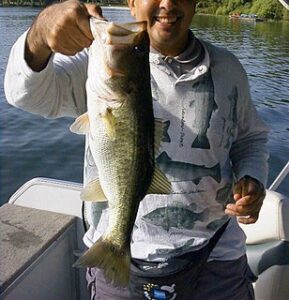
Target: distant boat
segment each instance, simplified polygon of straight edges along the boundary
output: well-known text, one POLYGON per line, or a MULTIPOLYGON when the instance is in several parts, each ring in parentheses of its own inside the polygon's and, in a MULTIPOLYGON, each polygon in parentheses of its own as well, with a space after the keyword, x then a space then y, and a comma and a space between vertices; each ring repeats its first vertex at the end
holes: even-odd
POLYGON ((285 8, 289 10, 289 0, 279 0, 279 1, 285 8))
MULTIPOLYGON (((230 17, 228 18, 233 19, 239 19, 252 21, 256 22, 260 22, 265 21, 265 18, 262 18, 255 14, 244 14, 234 13, 228 16, 230 17)), ((289 1, 289 0, 285 0, 288 1, 289 1)))

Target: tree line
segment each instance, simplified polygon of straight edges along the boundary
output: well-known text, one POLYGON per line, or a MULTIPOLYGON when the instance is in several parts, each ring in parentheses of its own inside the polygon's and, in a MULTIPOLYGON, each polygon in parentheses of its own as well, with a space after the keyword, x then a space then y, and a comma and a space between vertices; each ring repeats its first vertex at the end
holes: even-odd
MULTIPOLYGON (((260 17, 271 19, 280 20, 280 19, 289 20, 289 12, 282 6, 278 0, 197 0, 197 13, 201 13, 219 15, 228 15, 233 13, 246 14, 256 14, 260 17)), ((0 6, 45 6, 50 4, 54 2, 60 2, 65 0, 0 0, 0 6)), ((81 0, 84 2, 91 2, 96 3, 102 5, 126 5, 126 0, 81 0)))
POLYGON ((270 19, 281 20, 279 19, 289 20, 289 13, 282 5, 278 0, 197 0, 197 12, 200 13, 212 14, 221 15, 228 15, 233 13, 246 14, 257 14, 258 16, 270 19))

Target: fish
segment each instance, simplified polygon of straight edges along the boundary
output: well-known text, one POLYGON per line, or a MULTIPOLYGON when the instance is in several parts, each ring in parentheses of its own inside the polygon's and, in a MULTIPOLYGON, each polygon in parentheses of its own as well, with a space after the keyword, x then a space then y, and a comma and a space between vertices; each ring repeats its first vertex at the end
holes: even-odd
POLYGON ((161 170, 165 173, 167 177, 171 182, 190 181, 194 182, 197 186, 203 177, 209 176, 219 183, 221 182, 221 171, 219 163, 214 166, 210 168, 202 165, 197 165, 179 161, 175 161, 170 158, 168 154, 164 151, 157 157, 156 161, 161 170))
POLYGON ((221 204, 222 204, 224 209, 228 203, 234 203, 233 196, 232 188, 232 184, 229 183, 227 184, 221 188, 217 190, 216 197, 216 201, 221 204))
POLYGON ((197 135, 191 146, 193 148, 210 149, 210 144, 207 135, 207 131, 210 126, 210 121, 212 114, 217 108, 217 104, 214 99, 214 87, 212 79, 210 72, 205 78, 204 78, 202 82, 195 83, 193 86, 193 90, 194 90, 196 94, 196 98, 190 102, 190 106, 195 112, 195 117, 193 121, 192 127, 194 131, 197 135))
POLYGON ((228 216, 223 216, 222 218, 218 219, 215 220, 209 223, 206 227, 210 230, 216 231, 219 228, 228 220, 228 216))
POLYGON ((224 147, 225 149, 229 149, 230 145, 230 139, 231 141, 234 136, 234 133, 236 128, 237 120, 237 106, 238 94, 238 90, 236 86, 234 86, 232 91, 230 95, 228 96, 229 104, 229 111, 227 119, 229 124, 233 124, 231 125, 229 125, 226 130, 227 135, 227 139, 226 144, 224 147))
POLYGON ((146 22, 116 23, 90 18, 90 26, 95 39, 89 49, 88 68, 88 73, 86 85, 87 101, 87 112, 76 119, 69 129, 73 132, 79 134, 87 134, 91 155, 97 167, 99 176, 87 184, 81 194, 81 199, 85 201, 108 202, 108 213, 109 217, 107 231, 74 263, 74 267, 95 267, 103 269, 107 281, 117 286, 128 286, 129 280, 131 255, 130 250, 131 237, 140 202, 147 194, 169 194, 171 190, 171 185, 167 178, 155 165, 155 156, 159 148, 165 126, 161 120, 154 118, 152 97, 150 83, 149 48, 149 39, 146 27, 146 22))
POLYGON ((154 210, 142 218, 154 225, 162 227, 165 231, 169 231, 172 228, 192 230, 194 228, 195 222, 200 221, 204 221, 208 219, 209 215, 209 209, 207 208, 203 211, 198 213, 194 212, 188 208, 175 206, 164 207, 158 208, 154 210))

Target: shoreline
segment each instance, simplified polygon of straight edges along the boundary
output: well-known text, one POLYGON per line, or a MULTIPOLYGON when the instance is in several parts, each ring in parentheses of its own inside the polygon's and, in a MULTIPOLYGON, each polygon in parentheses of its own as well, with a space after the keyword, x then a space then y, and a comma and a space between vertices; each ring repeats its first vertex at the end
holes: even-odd
MULTIPOLYGON (((40 8, 42 9, 52 4, 43 5, 40 1, 39 1, 32 5, 31 6, 31 2, 26 2, 26 4, 18 5, 17 3, 13 4, 3 4, 3 0, 2 1, 0 0, 0 8, 11 8, 15 7, 22 8, 40 8)), ((104 9, 119 10, 129 10, 129 7, 124 5, 119 5, 115 4, 111 5, 104 4, 106 5, 99 5, 100 7, 104 9)), ((203 16, 225 17, 228 17, 229 19, 230 13, 227 15, 219 15, 207 13, 200 12, 196 12, 196 15, 203 16)), ((285 18, 277 19, 273 19, 265 18, 265 20, 270 22, 273 21, 282 21, 289 22, 289 19, 283 19, 285 18)))

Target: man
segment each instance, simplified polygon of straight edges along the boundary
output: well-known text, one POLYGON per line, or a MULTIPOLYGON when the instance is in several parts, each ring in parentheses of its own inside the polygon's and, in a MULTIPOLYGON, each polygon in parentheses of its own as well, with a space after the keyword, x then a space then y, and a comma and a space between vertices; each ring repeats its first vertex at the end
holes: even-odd
MULTIPOLYGON (((88 269, 87 277, 92 299, 224 299, 245 300, 254 298, 251 282, 249 278, 245 250, 245 237, 236 220, 245 224, 256 223, 264 196, 264 188, 268 170, 267 161, 268 155, 266 146, 268 130, 258 117, 251 101, 246 74, 237 59, 229 52, 198 39, 189 31, 196 4, 194 0, 128 0, 131 13, 138 21, 147 21, 151 46, 150 63, 155 116, 164 119, 167 125, 167 134, 157 162, 172 182, 173 193, 167 196, 149 195, 141 202, 131 245, 132 260, 130 289, 115 287, 104 279, 102 271, 94 268, 88 269)), ((89 26, 89 16, 103 18, 98 6, 68 1, 45 8, 39 15, 28 32, 21 36, 12 49, 5 77, 5 90, 8 101, 15 106, 47 117, 78 116, 86 111, 85 88, 87 61, 87 50, 93 39, 89 26)), ((101 235, 105 229, 106 219, 105 208, 95 204, 86 207, 86 214, 90 227, 84 238, 86 245, 90 247, 101 235), (99 211, 99 219, 91 217, 99 211)), ((95 179, 97 171, 87 145, 85 159, 85 183, 95 179)))

